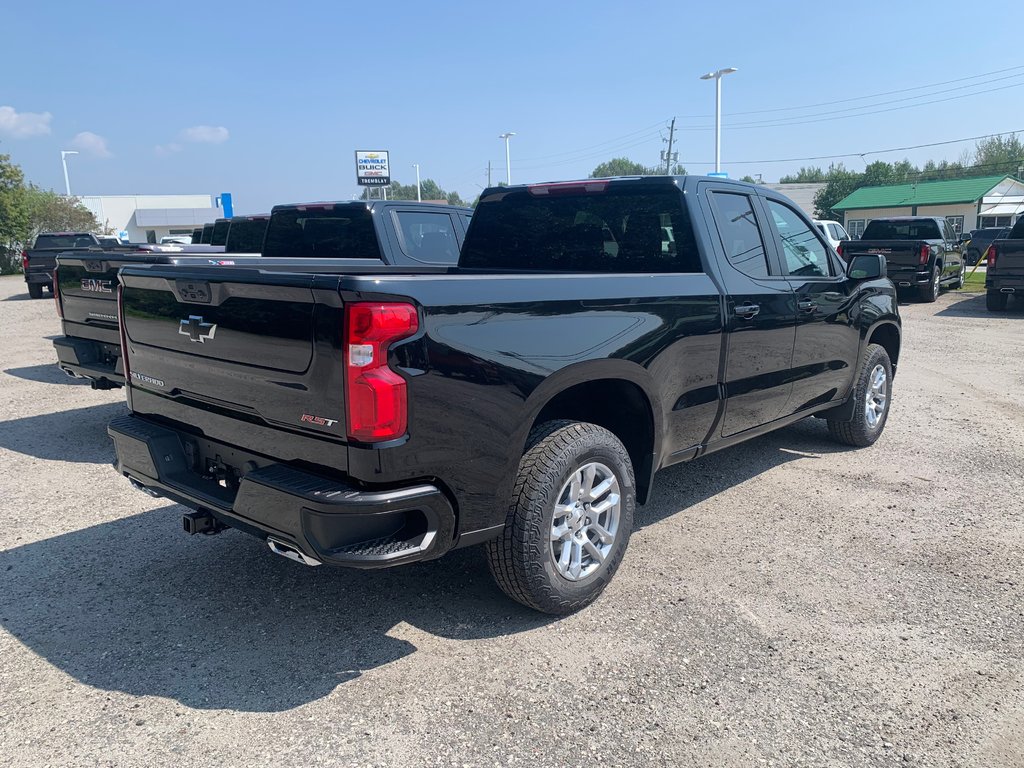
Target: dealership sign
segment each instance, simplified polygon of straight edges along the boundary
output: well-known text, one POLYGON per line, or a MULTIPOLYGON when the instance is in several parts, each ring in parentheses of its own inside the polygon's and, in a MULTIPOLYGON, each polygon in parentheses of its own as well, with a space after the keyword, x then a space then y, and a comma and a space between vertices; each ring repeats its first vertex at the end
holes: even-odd
POLYGON ((389 161, 388 151, 355 151, 357 174, 357 184, 364 186, 386 186, 390 184, 389 161))

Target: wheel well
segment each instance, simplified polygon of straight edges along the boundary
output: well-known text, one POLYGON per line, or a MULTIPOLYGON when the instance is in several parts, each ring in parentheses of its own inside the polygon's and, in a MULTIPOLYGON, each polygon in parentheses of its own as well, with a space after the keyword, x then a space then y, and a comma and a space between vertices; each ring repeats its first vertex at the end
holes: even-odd
POLYGON ((645 503, 648 494, 652 472, 654 437, 653 412, 647 396, 637 384, 619 379, 605 379, 578 384, 559 393, 545 405, 535 419, 533 426, 552 420, 566 419, 596 424, 612 432, 624 444, 633 465, 639 503, 645 503))
POLYGON ((894 325, 886 323, 875 328, 868 339, 869 344, 878 344, 882 346, 888 354, 894 370, 898 362, 900 347, 900 333, 894 325))

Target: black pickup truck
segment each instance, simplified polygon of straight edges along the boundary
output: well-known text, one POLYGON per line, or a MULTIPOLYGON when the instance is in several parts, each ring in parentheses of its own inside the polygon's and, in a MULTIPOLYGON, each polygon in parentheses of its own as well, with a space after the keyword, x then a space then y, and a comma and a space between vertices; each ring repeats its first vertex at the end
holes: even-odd
POLYGON ((232 217, 225 244, 225 253, 261 253, 266 232, 270 219, 270 214, 258 214, 256 215, 241 215, 232 217))
POLYGON ((1016 223, 1005 238, 995 240, 987 249, 985 257, 987 267, 985 280, 986 292, 986 306, 989 311, 1005 311, 1010 296, 1024 297, 1024 215, 1016 223))
MULTIPOLYGON (((183 520, 187 532, 212 534, 231 526, 264 539, 273 552, 301 563, 374 568, 437 557, 456 547, 486 543, 492 572, 507 595, 539 610, 560 615, 595 600, 623 560, 636 504, 647 500, 657 470, 737 443, 811 415, 825 418, 833 438, 854 446, 870 446, 885 428, 902 336, 895 291, 880 256, 859 256, 844 266, 811 223, 788 199, 761 186, 691 176, 615 179, 488 189, 479 201, 456 267, 334 267, 304 259, 289 272, 262 269, 257 259, 224 268, 177 265, 125 266, 119 291, 130 413, 108 425, 117 452, 116 469, 140 489, 192 507, 183 520)), ((421 223, 405 237, 431 234, 421 223)))
POLYGON ((246 263, 263 252, 257 263, 265 270, 292 270, 315 266, 319 269, 345 269, 355 266, 377 269, 384 265, 420 264, 448 266, 456 263, 471 208, 392 201, 376 201, 369 205, 364 202, 277 205, 269 216, 236 217, 231 222, 228 246, 139 246, 150 252, 114 252, 92 251, 60 253, 57 271, 57 306, 64 335, 53 341, 60 369, 71 376, 91 379, 93 388, 108 389, 122 386, 124 382, 116 304, 117 273, 123 266, 146 264, 225 266, 246 263), (248 254, 226 251, 234 245, 254 247, 248 254), (297 265, 296 257, 315 260, 311 264, 297 265), (338 264, 324 266, 324 259, 337 260, 338 264))
POLYGON ((61 252, 76 250, 96 249, 101 247, 101 242, 96 235, 86 232, 53 232, 39 234, 32 248, 22 252, 22 266, 30 297, 34 299, 42 298, 44 288, 53 292, 52 275, 56 265, 55 256, 61 252))
POLYGON ((954 289, 962 287, 966 272, 966 264, 959 239, 947 221, 941 217, 910 216, 873 219, 868 223, 860 239, 842 241, 837 251, 846 259, 859 255, 881 254, 886 258, 889 278, 900 288, 915 288, 922 301, 935 302, 943 287, 954 289))

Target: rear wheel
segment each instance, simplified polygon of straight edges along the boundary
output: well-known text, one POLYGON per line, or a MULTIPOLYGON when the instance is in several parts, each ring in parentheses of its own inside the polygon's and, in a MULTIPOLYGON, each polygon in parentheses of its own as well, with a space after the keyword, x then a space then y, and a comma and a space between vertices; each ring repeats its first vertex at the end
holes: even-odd
POLYGON ((594 601, 612 579, 624 555, 631 532, 635 502, 635 484, 630 458, 622 443, 610 432, 589 422, 555 421, 539 425, 530 435, 528 447, 521 460, 502 536, 486 544, 490 570, 500 588, 512 599, 542 612, 561 615, 574 612, 594 601))
POLYGON ((891 402, 892 370, 890 358, 883 346, 871 344, 866 347, 852 396, 854 405, 851 417, 844 420, 828 419, 827 424, 831 437, 839 442, 856 447, 865 447, 874 443, 882 433, 886 422, 891 402))
POLYGON ((925 302, 935 302, 940 294, 941 266, 937 264, 933 269, 929 283, 918 287, 920 299, 925 302))
POLYGON ((986 307, 989 311, 998 312, 1003 311, 1007 308, 1008 294, 1002 293, 998 291, 987 291, 986 296, 986 307))
POLYGON ((28 290, 29 294, 32 299, 38 299, 43 297, 43 285, 40 283, 28 283, 28 290))

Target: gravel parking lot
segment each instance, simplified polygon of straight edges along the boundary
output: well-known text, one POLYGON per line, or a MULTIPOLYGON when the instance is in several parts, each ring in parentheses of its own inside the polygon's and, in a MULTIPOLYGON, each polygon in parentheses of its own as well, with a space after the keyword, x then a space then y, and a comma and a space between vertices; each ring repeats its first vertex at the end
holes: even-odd
POLYGON ((309 569, 270 554, 259 541, 236 532, 190 539, 181 530, 181 507, 136 492, 114 472, 105 423, 124 410, 122 391, 99 392, 58 372, 50 340, 61 330, 51 301, 30 301, 18 277, 0 279, 0 395, 2 399, 0 503, 0 754, 18 766, 486 765, 664 765, 668 766, 849 765, 1024 766, 1024 519, 1024 302, 1001 317, 985 311, 983 294, 944 294, 937 303, 904 305, 904 347, 887 432, 873 449, 849 450, 829 442, 823 422, 812 420, 659 475, 653 501, 640 510, 631 546, 615 581, 594 607, 557 621, 512 604, 493 586, 481 553, 465 549, 436 562, 380 572, 309 569))

